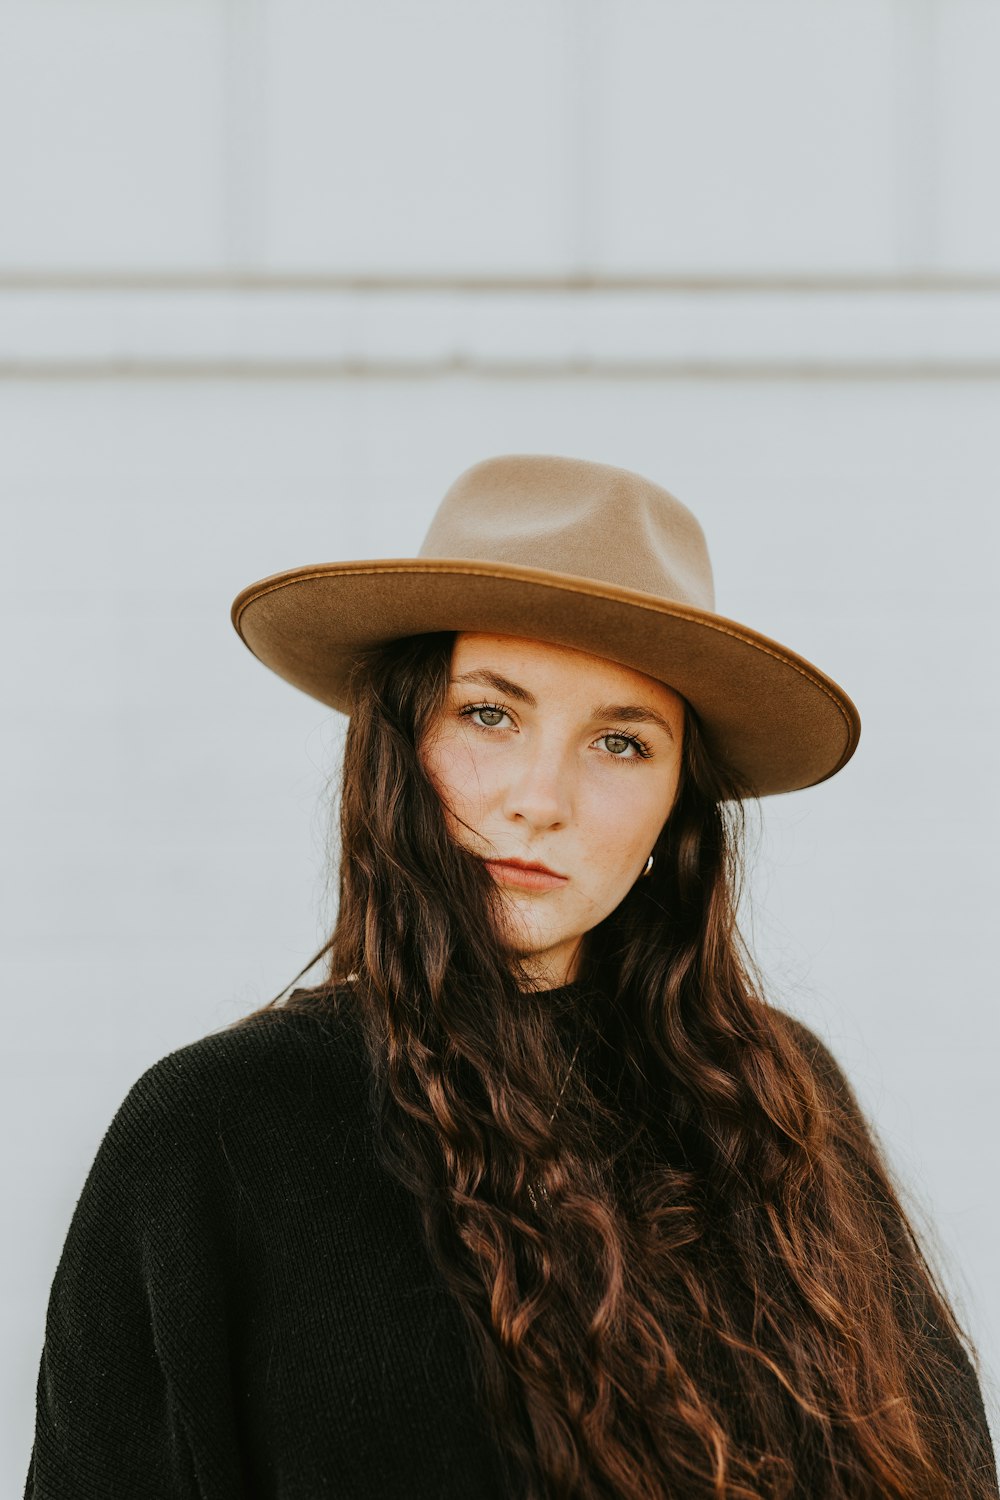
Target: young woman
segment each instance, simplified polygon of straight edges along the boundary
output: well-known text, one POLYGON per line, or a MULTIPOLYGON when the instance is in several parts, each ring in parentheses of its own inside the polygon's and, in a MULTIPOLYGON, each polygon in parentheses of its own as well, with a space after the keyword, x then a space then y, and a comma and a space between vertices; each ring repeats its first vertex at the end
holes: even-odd
POLYGON ((833 681, 787 648, 715 612, 709 556, 696 518, 659 485, 616 467, 558 457, 514 454, 474 464, 447 491, 418 558, 318 565, 276 575, 244 589, 232 609, 241 636, 266 666, 350 716, 341 786, 339 910, 325 978, 159 1060, 134 1085, 104 1137, 71 1224, 50 1300, 27 1497, 216 1500, 460 1500, 703 1497, 707 1500, 980 1500, 999 1491, 972 1350, 922 1252, 874 1136, 833 1056, 808 1028, 769 1003, 736 926, 744 801, 822 782, 853 755, 860 730, 855 706, 833 681))

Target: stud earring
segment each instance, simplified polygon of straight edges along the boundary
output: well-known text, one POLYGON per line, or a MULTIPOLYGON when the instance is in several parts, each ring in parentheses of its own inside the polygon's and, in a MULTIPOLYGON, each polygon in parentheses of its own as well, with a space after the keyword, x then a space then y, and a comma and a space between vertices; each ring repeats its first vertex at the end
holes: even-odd
POLYGON ((653 855, 651 853, 648 859, 641 878, 649 875, 653 865, 653 855))

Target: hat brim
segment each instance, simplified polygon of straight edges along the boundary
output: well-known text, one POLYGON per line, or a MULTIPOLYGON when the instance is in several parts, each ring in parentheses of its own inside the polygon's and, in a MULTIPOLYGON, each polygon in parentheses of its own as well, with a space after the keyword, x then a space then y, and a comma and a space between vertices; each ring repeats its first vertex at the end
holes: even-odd
POLYGON ((456 559, 371 559, 294 568, 265 578, 239 592, 230 613, 240 638, 262 663, 297 688, 338 711, 350 713, 347 683, 357 653, 382 641, 426 632, 473 631, 536 638, 573 647, 633 668, 676 689, 698 713, 710 748, 744 776, 758 797, 807 788, 833 776, 852 757, 860 735, 859 711, 841 687, 813 664, 772 639, 723 616, 633 590, 603 586, 590 579, 521 566, 456 559))

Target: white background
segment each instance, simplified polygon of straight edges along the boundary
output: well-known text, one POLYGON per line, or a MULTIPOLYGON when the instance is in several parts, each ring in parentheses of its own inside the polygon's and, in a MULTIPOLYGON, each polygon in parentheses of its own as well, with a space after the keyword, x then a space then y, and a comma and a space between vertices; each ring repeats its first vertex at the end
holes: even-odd
POLYGON ((940 1257, 947 1283, 984 1361, 984 1392, 995 1432, 1000 1411, 1000 1289, 990 1272, 1000 1231, 996 1189, 997 509, 1000 413, 999 5, 992 0, 604 0, 319 4, 319 0, 6 0, 0 19, 0 498, 3 526, 2 898, 4 1234, 0 1280, 0 1486, 12 1496, 24 1487, 47 1294, 73 1208, 101 1136, 131 1083, 151 1062, 277 994, 328 935, 328 795, 345 721, 262 669, 232 631, 229 603, 247 582, 301 563, 415 553, 442 493, 467 464, 503 451, 570 454, 639 470, 676 493, 701 519, 714 558, 718 610, 784 641, 840 681, 860 707, 863 738, 849 767, 822 786, 762 802, 747 930, 778 1003, 825 1036, 853 1082, 940 1257))

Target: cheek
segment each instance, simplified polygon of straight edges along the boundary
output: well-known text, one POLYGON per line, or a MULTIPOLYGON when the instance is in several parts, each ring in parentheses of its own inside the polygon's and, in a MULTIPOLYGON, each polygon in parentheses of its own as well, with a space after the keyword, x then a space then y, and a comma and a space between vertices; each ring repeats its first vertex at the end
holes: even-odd
POLYGON ((642 768, 615 768, 613 777, 609 774, 605 785, 597 788, 588 799, 587 823, 589 844, 600 851, 606 869, 630 869, 638 858, 646 858, 662 827, 672 800, 673 780, 648 778, 642 768))
POLYGON ((425 754, 424 762, 429 775, 440 795, 458 810, 478 806, 485 800, 488 784, 486 769, 479 764, 468 742, 457 738, 443 737, 425 754))

